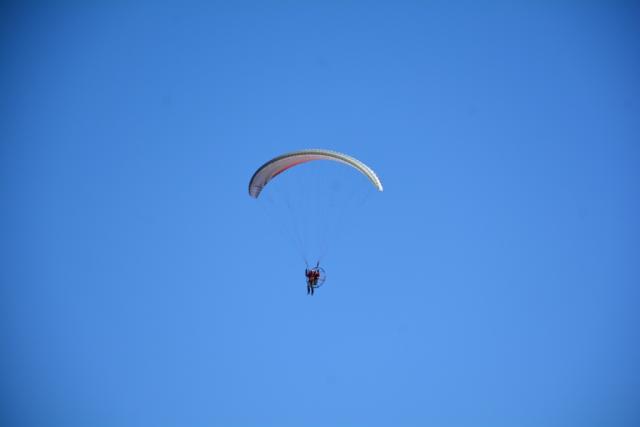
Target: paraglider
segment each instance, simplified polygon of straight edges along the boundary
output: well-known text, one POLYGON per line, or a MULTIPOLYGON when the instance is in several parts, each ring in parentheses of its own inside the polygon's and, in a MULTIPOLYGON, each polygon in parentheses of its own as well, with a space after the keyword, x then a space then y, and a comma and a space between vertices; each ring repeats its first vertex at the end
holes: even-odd
MULTIPOLYGON (((377 190, 381 192, 383 191, 382 183, 373 170, 359 160, 345 154, 330 150, 320 149, 308 149, 291 152, 281 155, 269 160, 256 170, 249 183, 248 190, 251 197, 258 199, 266 186, 275 178, 284 172, 299 165, 318 160, 327 160, 343 164, 349 166, 364 175, 377 190)), ((305 270, 305 274, 307 285, 307 295, 314 295, 314 291, 323 284, 326 278, 323 269, 319 266, 320 260, 316 261, 316 266, 312 268, 308 267, 307 258, 304 259, 307 266, 305 270)), ((313 205, 307 209, 313 209, 313 205)))
POLYGON ((315 290, 323 284, 326 278, 324 271, 319 265, 319 260, 316 264, 316 266, 310 269, 307 267, 305 270, 305 276, 307 279, 307 294, 313 296, 315 290))

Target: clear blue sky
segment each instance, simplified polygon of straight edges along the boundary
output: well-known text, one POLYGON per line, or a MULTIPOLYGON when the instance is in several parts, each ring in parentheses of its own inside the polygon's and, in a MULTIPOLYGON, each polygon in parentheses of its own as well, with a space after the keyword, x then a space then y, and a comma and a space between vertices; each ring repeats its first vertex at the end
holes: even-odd
POLYGON ((640 426, 640 8, 633 1, 447 2, 208 2, 95 6, 72 2, 51 6, 2 5, 0 16, 0 138, 1 244, 0 410, 6 426, 640 426), (278 239, 256 202, 247 195, 247 183, 255 168, 276 154, 310 146, 352 153, 373 167, 384 181, 386 191, 371 198, 326 265, 330 278, 314 298, 306 297, 302 264, 285 239, 278 239))

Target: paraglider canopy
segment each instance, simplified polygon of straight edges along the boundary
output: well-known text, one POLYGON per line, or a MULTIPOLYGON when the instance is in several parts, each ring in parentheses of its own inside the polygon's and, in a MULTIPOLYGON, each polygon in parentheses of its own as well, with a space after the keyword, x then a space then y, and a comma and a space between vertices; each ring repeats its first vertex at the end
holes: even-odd
POLYGON ((329 150, 319 149, 308 149, 298 151, 290 152, 274 158, 264 164, 255 172, 250 181, 249 186, 249 193, 251 197, 258 198, 263 188, 275 177, 288 169, 300 164, 316 160, 329 160, 339 162, 350 166, 356 169, 366 176, 379 191, 383 191, 382 183, 373 170, 359 160, 345 154, 329 150))

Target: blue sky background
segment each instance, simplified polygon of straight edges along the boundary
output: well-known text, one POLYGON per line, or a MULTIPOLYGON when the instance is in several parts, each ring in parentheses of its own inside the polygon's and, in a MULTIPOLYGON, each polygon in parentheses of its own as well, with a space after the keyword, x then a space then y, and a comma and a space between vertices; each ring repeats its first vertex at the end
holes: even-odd
POLYGON ((0 14, 0 126, 1 256, 0 399, 3 425, 38 426, 325 426, 329 425, 550 426, 631 426, 640 425, 640 225, 640 8, 633 2, 282 2, 121 3, 101 7, 74 2, 35 6, 5 3, 0 14), (254 169, 278 153, 308 147, 330 148, 352 154, 372 166, 385 182, 385 192, 372 197, 325 264, 330 278, 314 298, 306 297, 302 263, 288 242, 278 237, 246 189, 254 169))

